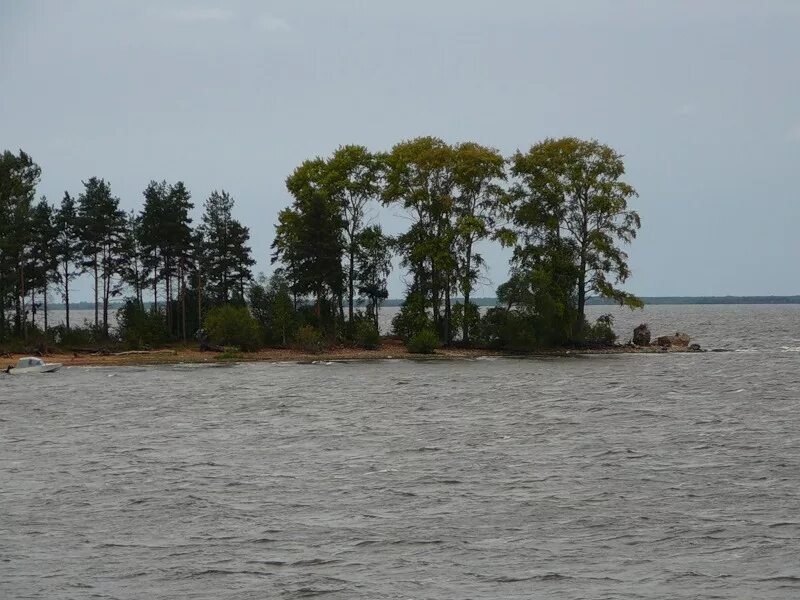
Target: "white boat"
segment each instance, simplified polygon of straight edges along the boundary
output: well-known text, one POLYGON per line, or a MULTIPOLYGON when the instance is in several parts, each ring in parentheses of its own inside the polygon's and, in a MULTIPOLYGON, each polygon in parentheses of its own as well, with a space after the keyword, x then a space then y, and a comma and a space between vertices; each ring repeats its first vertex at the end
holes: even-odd
POLYGON ((62 363, 46 363, 41 358, 35 357, 25 357, 18 360, 16 367, 9 366, 6 370, 7 373, 12 374, 47 373, 54 372, 58 370, 62 367, 62 363))

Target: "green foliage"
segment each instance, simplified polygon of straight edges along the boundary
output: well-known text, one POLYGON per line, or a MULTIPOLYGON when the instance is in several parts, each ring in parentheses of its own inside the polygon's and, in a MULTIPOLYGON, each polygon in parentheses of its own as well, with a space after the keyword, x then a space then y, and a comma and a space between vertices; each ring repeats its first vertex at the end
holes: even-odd
POLYGON ((598 317, 594 325, 587 322, 584 326, 585 330, 584 338, 584 342, 589 345, 594 345, 603 347, 607 346, 611 346, 615 344, 617 340, 617 336, 613 329, 613 316, 609 314, 605 314, 598 317))
POLYGON ((475 336, 476 342, 485 347, 501 350, 518 351, 530 351, 540 346, 535 326, 535 320, 529 315, 514 309, 496 307, 489 309, 481 319, 475 330, 475 336))
POLYGON ((424 329, 414 334, 408 341, 407 346, 409 352, 420 354, 432 354, 439 346, 439 339, 437 334, 431 329, 424 329))
POLYGON ((216 345, 227 346, 235 346, 246 352, 256 350, 259 346, 259 330, 257 322, 250 313, 247 307, 228 304, 223 304, 210 310, 204 319, 204 327, 207 332, 212 343, 216 345))
POLYGON ((95 346, 102 338, 102 330, 87 322, 82 326, 72 326, 68 328, 64 325, 58 325, 50 329, 49 334, 56 345, 64 349, 75 348, 87 348, 95 346))
POLYGON ((294 335, 294 345, 300 350, 309 353, 318 353, 322 351, 323 347, 323 339, 319 330, 309 325, 304 325, 297 330, 294 335))
POLYGON ((360 234, 357 239, 356 270, 356 282, 358 286, 358 294, 368 300, 367 313, 372 319, 377 330, 378 324, 378 313, 381 302, 388 298, 387 279, 391 269, 391 252, 389 239, 384 235, 380 226, 376 225, 365 228, 360 234))
POLYGON ((418 293, 410 293, 406 299, 397 315, 392 319, 392 327, 394 334, 400 337, 403 341, 407 342, 416 334, 424 330, 433 330, 433 323, 426 310, 424 297, 418 293))
POLYGON ((535 145, 526 153, 517 152, 511 159, 512 173, 516 178, 508 205, 516 235, 515 261, 531 254, 546 254, 554 245, 562 256, 569 253, 575 270, 576 324, 576 337, 581 340, 584 321, 584 308, 587 294, 594 293, 632 307, 640 306, 641 302, 634 296, 616 288, 616 284, 625 282, 630 274, 626 255, 621 246, 632 242, 640 226, 639 215, 628 208, 628 200, 637 195, 635 189, 621 179, 625 173, 622 156, 611 148, 594 140, 587 141, 570 137, 558 139, 548 139, 535 145))
POLYGON ((273 263, 279 261, 283 264, 286 277, 291 283, 291 291, 298 295, 312 295, 315 300, 315 310, 321 326, 330 333, 337 327, 337 311, 333 308, 344 292, 344 277, 342 267, 344 244, 342 207, 327 185, 327 168, 324 159, 314 159, 302 163, 287 180, 287 188, 294 197, 292 206, 280 212, 273 245, 273 263))
POLYGON ((205 289, 220 303, 243 302, 246 285, 252 278, 251 268, 255 263, 248 244, 250 236, 249 229, 233 217, 232 212, 234 204, 233 198, 224 189, 221 192, 214 190, 206 201, 202 218, 195 240, 195 253, 205 289))
POLYGON ((12 332, 8 332, 6 310, 13 311, 13 334, 22 338, 25 328, 24 304, 27 289, 25 285, 26 250, 32 238, 31 211, 37 185, 41 176, 41 169, 28 154, 21 150, 16 155, 6 150, 0 156, 0 341, 7 339, 12 332))
POLYGON ((356 320, 355 335, 355 340, 357 345, 365 349, 372 350, 379 348, 381 344, 381 338, 378 329, 372 321, 368 318, 361 318, 356 320))
POLYGON ((452 314, 451 318, 452 326, 454 332, 462 331, 462 341, 466 342, 470 341, 470 338, 465 339, 463 336, 463 331, 474 332, 480 321, 480 313, 478 307, 475 303, 471 302, 465 305, 460 302, 456 302, 452 307, 452 314))
POLYGON ((286 346, 297 324, 297 320, 289 290, 289 284, 280 272, 276 272, 267 283, 262 279, 250 288, 249 300, 252 313, 261 328, 264 344, 274 346, 286 346))
POLYGON ((129 298, 117 312, 118 332, 119 338, 128 349, 145 349, 157 347, 167 341, 167 330, 164 312, 156 309, 147 310, 136 300, 129 298))

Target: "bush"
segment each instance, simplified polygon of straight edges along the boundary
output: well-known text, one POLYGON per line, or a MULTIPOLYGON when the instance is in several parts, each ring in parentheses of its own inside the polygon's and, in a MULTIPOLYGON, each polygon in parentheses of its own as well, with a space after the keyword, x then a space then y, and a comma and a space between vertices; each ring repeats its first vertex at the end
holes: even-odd
POLYGON ((58 325, 49 330, 56 345, 64 347, 85 348, 93 346, 102 336, 102 327, 97 328, 92 324, 85 322, 83 326, 72 326, 68 331, 65 324, 58 325))
POLYGON ((434 353, 435 349, 439 347, 439 339, 435 332, 431 329, 425 329, 413 335, 407 344, 408 350, 413 353, 424 354, 430 354, 434 353))
POLYGON ((380 334, 374 323, 367 319, 362 319, 356 323, 355 342, 356 340, 357 345, 365 349, 372 350, 379 348, 381 344, 380 334))
POLYGON ((415 335, 425 330, 434 330, 433 323, 426 310, 423 295, 416 293, 410 293, 404 302, 398 314, 393 318, 392 322, 393 332, 407 343, 415 335))
POLYGON ((613 316, 609 314, 599 316, 594 325, 586 323, 584 329, 584 340, 587 344, 599 346, 612 346, 617 340, 617 336, 613 329, 613 316))
POLYGON ((204 325, 212 344, 223 346, 235 346, 244 352, 256 350, 259 345, 259 330, 258 325, 246 307, 227 304, 212 308, 205 317, 204 325))
POLYGON ((167 341, 167 333, 166 320, 163 311, 155 310, 146 310, 139 302, 130 299, 117 311, 118 334, 120 339, 126 347, 134 350, 159 346, 167 341))
POLYGON ((304 325, 295 331, 294 340, 296 348, 302 351, 310 353, 318 353, 323 349, 322 336, 317 329, 309 325, 304 325))
POLYGON ((465 306, 462 302, 457 302, 452 307, 451 325, 452 337, 463 340, 463 330, 464 322, 467 321, 471 342, 474 337, 480 321, 480 314, 478 306, 475 303, 471 302, 465 306))
POLYGON ((536 335, 535 320, 526 314, 516 310, 496 307, 489 309, 481 319, 474 333, 475 342, 490 348, 517 351, 526 351, 534 349, 540 345, 536 335))

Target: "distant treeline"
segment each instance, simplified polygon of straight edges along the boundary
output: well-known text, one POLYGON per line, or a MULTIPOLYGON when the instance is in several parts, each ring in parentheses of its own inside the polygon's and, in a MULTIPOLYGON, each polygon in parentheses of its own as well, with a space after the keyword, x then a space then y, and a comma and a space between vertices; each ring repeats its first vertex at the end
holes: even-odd
MULTIPOLYGON (((800 304, 800 296, 682 296, 668 297, 642 297, 641 299, 645 305, 710 305, 727 304, 731 305, 740 304, 800 304)), ((607 299, 601 298, 593 298, 586 304, 599 305, 609 305, 613 303, 607 299)))

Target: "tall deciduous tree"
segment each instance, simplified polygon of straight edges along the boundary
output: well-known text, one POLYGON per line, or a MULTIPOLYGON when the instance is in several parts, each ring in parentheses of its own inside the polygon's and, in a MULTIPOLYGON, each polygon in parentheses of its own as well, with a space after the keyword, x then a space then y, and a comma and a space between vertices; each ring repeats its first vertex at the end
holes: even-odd
MULTIPOLYGON (((494 231, 495 225, 502 208, 503 190, 502 183, 506 178, 504 157, 496 150, 471 142, 467 142, 457 145, 454 150, 453 173, 454 184, 456 189, 454 211, 455 249, 458 266, 457 273, 459 291, 463 294, 465 310, 469 310, 471 294, 484 263, 481 255, 475 252, 474 248, 476 243, 489 237, 494 231)), ((462 338, 465 343, 470 343, 469 318, 463 318, 462 323, 462 338)))
POLYGON ((324 191, 311 183, 301 184, 297 172, 288 180, 287 185, 295 197, 293 206, 279 213, 273 247, 273 263, 279 261, 287 267, 287 271, 293 279, 292 284, 293 292, 298 295, 312 295, 315 300, 315 311, 323 326, 335 328, 337 309, 341 309, 343 290, 342 258, 344 250, 344 242, 342 232, 342 216, 339 204, 324 191))
POLYGON ((359 294, 367 298, 367 313, 373 320, 375 327, 379 328, 378 316, 380 303, 388 297, 387 278, 391 271, 391 246, 390 241, 383 233, 380 225, 372 225, 360 232, 357 242, 356 269, 356 278, 359 294))
POLYGON ((622 156, 613 149, 594 140, 587 141, 569 137, 558 139, 548 139, 535 145, 526 153, 517 152, 511 159, 512 172, 516 179, 512 209, 513 221, 526 243, 540 246, 554 241, 559 244, 559 257, 571 252, 576 270, 577 288, 577 308, 576 337, 581 340, 585 318, 586 293, 594 293, 632 307, 641 306, 641 300, 615 286, 629 278, 628 256, 620 245, 630 243, 635 237, 640 225, 639 215, 628 207, 628 201, 637 195, 633 187, 622 180, 625 170, 622 156))
POLYGON ((440 139, 433 137, 422 137, 396 144, 384 159, 386 168, 382 199, 385 204, 402 206, 410 216, 412 223, 410 229, 396 238, 396 244, 402 256, 402 265, 410 269, 413 277, 411 291, 422 294, 433 315, 434 322, 440 331, 440 337, 447 342, 450 338, 449 321, 451 288, 455 276, 456 266, 453 250, 455 235, 452 220, 454 205, 453 148, 440 139), (443 319, 441 315, 443 303, 445 314, 443 319))
POLYGON ((324 166, 324 183, 329 195, 341 205, 347 268, 348 317, 351 323, 354 317, 354 302, 356 290, 356 258, 359 251, 359 237, 367 222, 368 216, 368 206, 371 201, 377 200, 380 192, 381 163, 365 146, 347 145, 338 148, 324 166))

